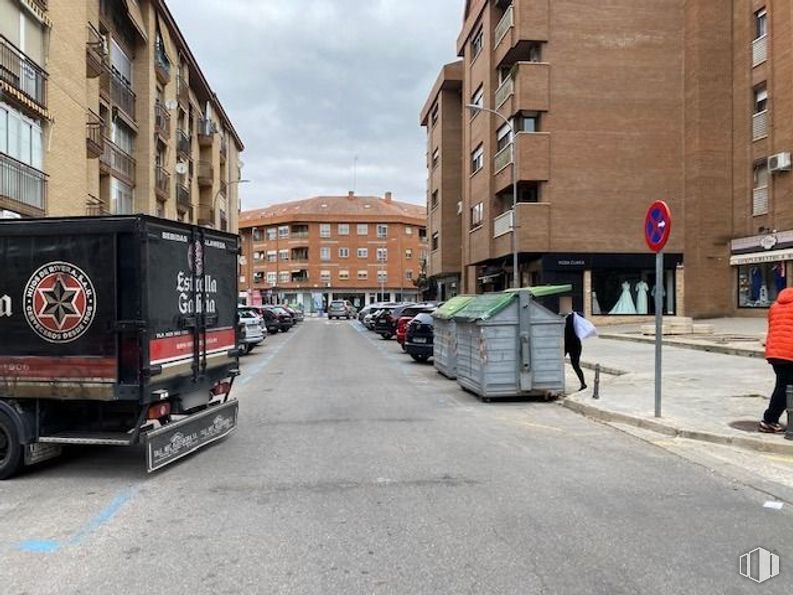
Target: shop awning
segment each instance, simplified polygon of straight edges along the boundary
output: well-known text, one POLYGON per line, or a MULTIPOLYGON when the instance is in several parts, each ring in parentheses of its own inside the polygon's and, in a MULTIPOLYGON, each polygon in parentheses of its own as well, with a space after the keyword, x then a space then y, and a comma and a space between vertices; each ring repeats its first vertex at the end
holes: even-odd
POLYGON ((137 0, 124 0, 127 10, 128 15, 134 27, 138 32, 144 41, 148 41, 148 38, 142 12, 137 0))
POLYGON ((730 259, 730 266, 736 266, 764 263, 780 262, 782 261, 793 260, 793 249, 786 249, 784 250, 768 251, 734 255, 730 259))

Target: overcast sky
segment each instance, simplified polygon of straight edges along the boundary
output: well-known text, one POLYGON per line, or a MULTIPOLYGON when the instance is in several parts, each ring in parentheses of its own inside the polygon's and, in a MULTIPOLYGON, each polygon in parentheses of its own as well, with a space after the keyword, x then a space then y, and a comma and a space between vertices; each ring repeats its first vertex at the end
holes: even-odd
POLYGON ((245 144, 243 176, 253 182, 242 187, 243 210, 320 194, 346 194, 353 186, 354 156, 358 156, 356 193, 381 195, 390 189, 398 200, 424 204, 426 173, 425 162, 426 138, 419 124, 419 112, 442 65, 455 59, 455 39, 460 30, 464 0, 169 0, 169 5, 204 73, 232 119, 245 144))

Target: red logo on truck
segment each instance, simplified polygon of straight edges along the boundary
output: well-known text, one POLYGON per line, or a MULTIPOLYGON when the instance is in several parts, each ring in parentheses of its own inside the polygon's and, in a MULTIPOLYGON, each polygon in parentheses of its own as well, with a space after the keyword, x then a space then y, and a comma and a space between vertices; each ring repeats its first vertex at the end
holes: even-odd
POLYGON ((27 284, 23 296, 25 317, 32 330, 43 339, 52 343, 68 343, 77 339, 85 333, 91 325, 96 311, 96 297, 93 283, 86 273, 73 264, 61 261, 48 263, 42 266, 32 275, 27 284))

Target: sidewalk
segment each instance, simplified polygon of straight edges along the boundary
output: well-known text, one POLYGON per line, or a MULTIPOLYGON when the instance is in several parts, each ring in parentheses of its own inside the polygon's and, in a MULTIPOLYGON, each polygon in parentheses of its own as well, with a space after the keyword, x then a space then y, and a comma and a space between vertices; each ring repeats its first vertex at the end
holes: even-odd
POLYGON ((573 394, 562 401, 564 406, 596 419, 625 423, 676 436, 744 447, 769 452, 793 455, 793 441, 784 440, 783 435, 766 435, 756 431, 757 423, 766 407, 775 381, 771 367, 762 359, 712 353, 672 347, 664 347, 662 418, 654 418, 654 345, 598 338, 585 341, 582 362, 589 370, 585 371, 590 389, 573 394), (592 399, 594 364, 611 373, 601 375, 600 400, 592 399))

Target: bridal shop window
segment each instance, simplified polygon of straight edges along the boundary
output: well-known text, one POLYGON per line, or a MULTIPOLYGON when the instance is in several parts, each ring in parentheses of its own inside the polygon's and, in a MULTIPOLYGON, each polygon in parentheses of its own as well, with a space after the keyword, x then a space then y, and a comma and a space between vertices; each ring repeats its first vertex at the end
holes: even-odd
POLYGON ((742 308, 768 308, 776 300, 778 293, 787 286, 785 262, 777 262, 773 263, 761 263, 738 266, 738 305, 742 308))
MULTIPOLYGON (((656 290, 655 283, 655 271, 651 269, 592 270, 592 315, 644 316, 655 314, 654 302, 656 290)), ((675 275, 673 269, 664 272, 664 283, 661 289, 664 314, 675 314, 675 275)))

